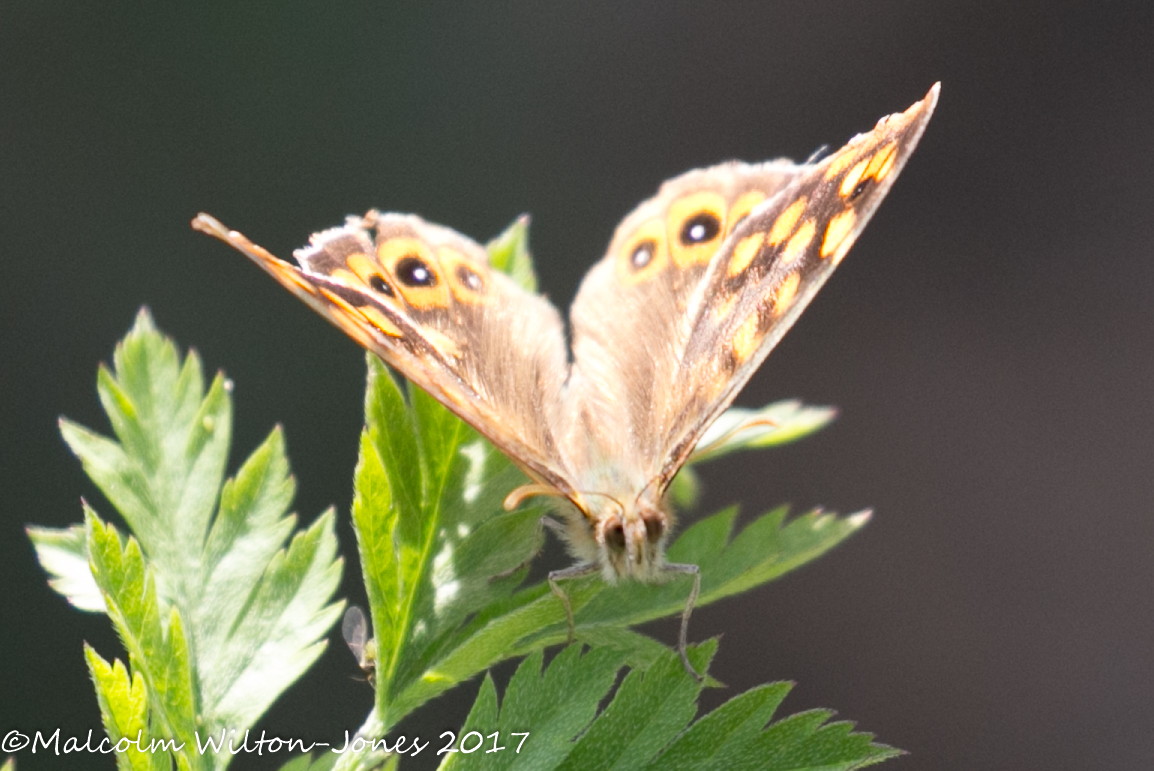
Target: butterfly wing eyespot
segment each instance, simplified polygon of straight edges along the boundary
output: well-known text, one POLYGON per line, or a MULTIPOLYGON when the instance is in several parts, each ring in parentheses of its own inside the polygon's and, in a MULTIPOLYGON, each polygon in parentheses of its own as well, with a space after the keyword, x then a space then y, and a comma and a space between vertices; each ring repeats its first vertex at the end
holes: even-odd
POLYGON ((711 211, 705 210, 695 214, 682 224, 679 235, 679 240, 682 245, 687 246, 697 245, 714 242, 721 233, 722 221, 718 215, 711 211))
POLYGON ((439 282, 435 272, 420 256, 408 255, 399 260, 395 265, 393 270, 399 282, 405 286, 412 288, 431 288, 436 286, 439 282))
POLYGON ((396 294, 391 285, 379 274, 374 274, 369 277, 369 285, 372 290, 382 295, 395 298, 396 294))
POLYGON ((668 208, 668 236, 673 262, 679 269, 684 270, 693 266, 707 264, 716 250, 724 231, 726 214, 729 208, 728 202, 722 194, 712 191, 702 191, 687 195, 674 201, 668 208))
POLYGON ((457 302, 472 305, 490 302, 494 297, 487 291, 489 268, 467 257, 459 251, 450 247, 441 247, 438 251, 438 258, 444 267, 444 272, 448 279, 452 293, 457 302))

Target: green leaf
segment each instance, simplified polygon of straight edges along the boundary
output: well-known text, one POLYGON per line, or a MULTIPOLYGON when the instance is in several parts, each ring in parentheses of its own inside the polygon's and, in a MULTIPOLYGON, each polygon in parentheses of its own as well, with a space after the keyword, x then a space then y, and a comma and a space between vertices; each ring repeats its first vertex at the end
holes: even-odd
POLYGON ((529 215, 522 215, 503 232, 486 245, 491 266, 513 278, 522 288, 530 292, 536 292, 538 284, 528 247, 528 228, 530 220, 529 215))
POLYGON ((117 751, 117 764, 120 771, 166 771, 171 768, 170 753, 158 747, 161 740, 150 733, 148 703, 145 683, 139 673, 131 677, 122 662, 116 661, 110 664, 103 659, 89 646, 85 644, 84 651, 90 674, 96 687, 98 701, 105 729, 113 748, 123 739, 134 742, 123 752, 117 751))
POLYGON ((206 394, 200 359, 190 353, 181 364, 175 344, 157 332, 149 314, 142 310, 129 334, 115 349, 112 371, 102 365, 98 375, 98 391, 118 442, 62 419, 61 430, 72 451, 80 458, 87 473, 126 520, 144 551, 167 579, 160 588, 163 601, 195 596, 200 576, 199 551, 188 546, 203 543, 221 487, 231 431, 231 404, 223 375, 218 374, 206 394))
POLYGON ((315 757, 306 754, 293 759, 282 766, 279 771, 331 771, 340 756, 330 751, 322 751, 315 757))
POLYGON ((668 647, 654 639, 621 626, 586 626, 575 632, 578 640, 596 648, 607 648, 617 651, 622 655, 624 663, 635 669, 647 669, 659 658, 668 652, 668 647))
POLYGON ((791 688, 788 683, 776 683, 757 687, 730 700, 711 713, 697 720, 691 728, 680 735, 662 754, 658 762, 651 763, 649 767, 672 771, 694 771, 700 768, 728 768, 749 743, 759 735, 791 688))
POLYGON ((832 421, 837 413, 836 408, 808 406, 796 400, 786 400, 773 403, 757 410, 730 407, 703 434, 689 460, 689 464, 710 460, 740 449, 751 449, 777 446, 795 441, 819 430, 832 421))
POLYGON ((696 471, 691 466, 687 465, 681 468, 674 478, 670 486, 668 494, 676 510, 689 510, 696 506, 700 499, 702 491, 702 483, 696 471))
MULTIPOLYGON (((696 698, 703 686, 686 673, 678 656, 671 653, 665 655, 644 672, 634 670, 625 678, 611 703, 585 732, 577 746, 560 768, 585 771, 592 769, 639 769, 684 729, 696 712, 696 698)), ((697 671, 705 673, 717 647, 716 639, 692 648, 689 659, 697 671)))
MULTIPOLYGON (((869 517, 869 511, 846 517, 815 511, 786 521, 787 507, 781 507, 753 521, 735 539, 729 540, 737 509, 731 508, 701 520, 682 533, 668 551, 670 561, 700 565, 703 586, 695 607, 700 607, 766 583, 828 551, 865 524, 869 517)), ((691 577, 679 577, 657 585, 627 582, 610 587, 595 575, 564 584, 574 609, 577 638, 593 642, 599 630, 629 626, 682 612, 691 587, 691 577)), ((558 614, 555 622, 522 639, 515 650, 521 654, 565 640, 567 632, 563 612, 558 614)), ((548 616, 548 603, 559 604, 543 586, 531 603, 520 610, 536 609, 548 616)))
MULTIPOLYGON (((501 580, 490 580, 494 575, 515 569, 534 553, 540 508, 527 507, 516 512, 502 512, 502 501, 511 488, 526 481, 522 473, 463 423, 421 390, 411 391, 411 404, 385 366, 369 355, 365 429, 355 481, 353 514, 374 627, 377 657, 377 708, 387 726, 397 719, 412 699, 400 699, 400 693, 428 674, 430 666, 470 615, 509 596, 524 574, 521 570, 501 580)), ((433 678, 441 683, 421 690, 421 701, 460 680, 433 678)))
MULTIPOLYGON (((456 742, 457 749, 475 747, 480 736, 483 749, 447 754, 440 767, 444 771, 562 770, 589 771, 642 769, 662 771, 766 769, 824 771, 858 769, 899 754, 897 750, 873 742, 870 734, 854 733, 849 723, 826 723, 830 713, 816 710, 789 717, 766 727, 792 686, 781 682, 752 689, 694 721, 701 685, 686 674, 676 653, 667 652, 644 671, 631 670, 600 714, 595 713, 614 682, 623 662, 609 650, 597 648, 580 655, 580 646, 571 646, 559 653, 542 673, 540 651, 528 657, 513 676, 500 703, 492 680, 487 676, 456 742), (529 734, 524 740, 513 732, 529 734)), ((717 647, 714 640, 689 650, 694 666, 704 672, 717 647)))
POLYGON ((132 330, 116 348, 112 368, 100 368, 97 388, 116 437, 111 439, 63 419, 61 433, 92 479, 123 516, 133 534, 126 540, 85 505, 86 527, 61 531, 28 529, 53 586, 77 606, 106 609, 128 651, 133 679, 141 677, 157 734, 186 742, 186 752, 176 754, 180 767, 224 768, 232 757, 229 752, 198 754, 192 732, 218 735, 221 729, 244 732, 325 649, 324 635, 340 615, 341 605, 329 603, 341 575, 331 510, 299 532, 295 517, 286 513, 295 492, 279 427, 242 465, 234 479, 223 480, 231 433, 231 386, 219 373, 207 390, 198 356, 190 352, 182 361, 174 344, 158 332, 146 310, 141 311, 132 330))
MULTIPOLYGON (((104 596, 108 612, 128 653, 134 676, 140 675, 146 685, 148 702, 156 715, 160 735, 194 748, 197 725, 193 675, 187 640, 179 611, 173 607, 165 614, 158 600, 154 574, 147 566, 138 542, 131 537, 123 544, 115 528, 103 522, 86 505, 87 548, 94 577, 104 596)), ((187 767, 193 769, 213 767, 206 758, 190 752, 185 757, 187 767)))
MULTIPOLYGON (((376 357, 367 356, 366 424, 355 482, 354 518, 377 643, 377 726, 383 732, 421 704, 503 660, 530 653, 564 641, 568 633, 563 604, 542 583, 513 592, 524 571, 517 569, 540 548, 540 510, 528 507, 505 513, 501 505, 509 491, 528 480, 503 456, 425 392, 410 388, 409 396, 376 357)), ((700 606, 762 584, 832 548, 864 523, 866 515, 843 518, 816 512, 787 521, 784 507, 757 520, 730 541, 736 510, 725 511, 691 526, 669 549, 669 560, 702 566, 700 606)), ((576 615, 576 637, 584 642, 617 650, 631 666, 644 669, 669 649, 660 643, 626 628, 645 621, 682 612, 691 586, 689 576, 655 586, 626 582, 612 588, 594 576, 564 583, 576 615)))
MULTIPOLYGON (((472 709, 458 736, 458 746, 471 731, 487 737, 494 732, 498 733, 496 745, 491 737, 483 744, 486 750, 502 745, 506 749, 496 752, 453 753, 445 756, 440 769, 532 769, 557 767, 574 749, 573 738, 587 726, 594 717, 598 705, 610 690, 623 663, 621 656, 610 649, 593 649, 581 655, 581 645, 572 645, 560 652, 542 673, 542 652, 535 652, 521 664, 509 683, 503 707, 498 711, 496 692, 491 677, 486 677, 472 709), (513 732, 530 734, 524 740, 513 732)), ((465 747, 471 747, 475 739, 471 738, 465 747)))
POLYGON ((73 606, 81 610, 93 612, 105 612, 103 597, 93 578, 88 560, 85 529, 81 524, 61 529, 30 526, 25 529, 35 548, 40 565, 50 574, 49 585, 68 600, 73 606))

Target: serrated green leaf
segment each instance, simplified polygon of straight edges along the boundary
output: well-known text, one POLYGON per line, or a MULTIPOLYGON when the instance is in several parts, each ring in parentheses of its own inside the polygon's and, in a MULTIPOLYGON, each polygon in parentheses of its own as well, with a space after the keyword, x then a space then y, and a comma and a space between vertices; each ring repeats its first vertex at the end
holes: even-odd
POLYGON ((624 627, 612 626, 588 626, 575 631, 575 635, 579 641, 596 648, 607 648, 618 652, 623 658, 624 663, 633 669, 646 670, 659 658, 669 652, 670 648, 654 639, 624 627))
MULTIPOLYGON (((611 703, 583 734, 575 749, 558 768, 565 771, 597 771, 601 769, 619 769, 623 771, 640 768, 685 728, 696 712, 696 699, 703 686, 686 673, 678 656, 672 652, 658 659, 647 671, 633 671, 625 678, 611 703)), ((689 649, 690 660, 697 672, 705 672, 718 646, 715 639, 689 649)))
POLYGON ((805 405, 796 400, 785 400, 770 404, 760 409, 729 408, 703 434, 686 465, 710 460, 740 449, 753 449, 777 446, 798 440, 828 425, 837 416, 836 408, 805 405))
POLYGON ((749 743, 757 738, 791 688, 788 683, 775 683, 754 688, 730 700, 717 709, 698 720, 675 740, 658 758, 649 764, 648 769, 667 771, 696 771, 700 769, 728 769, 742 754, 749 743))
MULTIPOLYGON (((94 577, 104 596, 109 615, 128 653, 134 676, 141 675, 148 691, 147 699, 159 724, 163 736, 193 748, 197 726, 192 667, 179 611, 175 607, 164 617, 157 595, 154 574, 147 566, 138 542, 132 537, 123 542, 114 527, 101 521, 94 512, 86 506, 87 547, 94 577)), ((183 756, 189 769, 212 768, 208 759, 191 752, 183 756)))
POLYGON ((765 769, 772 771, 847 771, 877 763, 900 754, 900 750, 874 743, 872 734, 854 733, 852 724, 847 722, 826 723, 832 713, 827 710, 812 710, 786 718, 772 725, 758 736, 741 757, 735 758, 728 768, 739 770, 765 769))
POLYGON ((528 228, 530 220, 529 215, 522 215, 503 232, 486 245, 490 265, 513 278, 516 283, 529 292, 536 292, 538 284, 528 246, 528 228))
POLYGON ((174 343, 158 333, 147 311, 141 311, 133 328, 113 352, 113 371, 101 366, 98 377, 98 392, 119 442, 111 441, 67 421, 61 421, 62 433, 94 482, 122 514, 151 561, 166 578, 160 588, 162 601, 195 596, 199 578, 198 552, 187 545, 203 543, 222 484, 231 432, 231 403, 223 376, 218 374, 206 394, 200 359, 191 352, 181 364, 174 343))
POLYGON ((461 752, 448 755, 439 768, 467 770, 482 769, 488 771, 556 768, 574 749, 573 737, 580 733, 593 719, 598 705, 612 686, 623 663, 622 656, 610 649, 592 649, 581 655, 581 645, 574 645, 562 650, 542 673, 542 652, 531 654, 518 668, 507 688, 504 701, 498 714, 496 692, 491 679, 487 676, 466 722, 460 730, 458 743, 473 730, 483 735, 485 751, 499 745, 505 749, 495 752, 481 751, 468 754, 461 752), (496 744, 490 735, 497 731, 496 744), (514 736, 527 731, 528 737, 514 736))
MULTIPOLYGON (((386 368, 374 356, 367 357, 366 424, 356 476, 353 512, 372 617, 377 650, 377 707, 386 726, 400 718, 416 691, 401 699, 402 692, 428 680, 431 666, 451 643, 470 614, 508 597, 524 572, 493 581, 493 577, 516 568, 534 552, 540 510, 530 507, 504 514, 501 503, 509 490, 526 479, 505 457, 497 453, 471 429, 425 393, 414 389, 408 399, 386 368)), ((432 689, 416 686, 422 700, 461 680, 434 676, 432 689)))
POLYGON ((33 544, 42 568, 51 576, 48 584, 78 609, 91 612, 105 612, 103 597, 93 578, 87 554, 85 529, 81 524, 61 529, 28 526, 25 531, 33 544))
POLYGON ((230 385, 218 374, 207 391, 198 356, 190 352, 182 361, 175 345, 157 331, 148 313, 142 309, 132 330, 116 348, 112 368, 100 367, 97 389, 116 438, 109 438, 62 419, 61 432, 95 483, 129 523, 133 537, 125 540, 86 506, 86 543, 78 544, 76 532, 29 529, 56 588, 72 600, 93 604, 79 560, 86 559, 88 572, 129 652, 133 677, 142 676, 160 734, 184 741, 190 749, 176 756, 182 768, 225 768, 231 753, 197 754, 191 731, 214 734, 222 728, 242 732, 324 651, 324 634, 340 615, 341 605, 328 603, 341 577, 331 510, 294 536, 296 518, 287 513, 294 490, 279 428, 247 459, 234 479, 223 481, 231 431, 230 385))
MULTIPOLYGON (((785 771, 849 771, 899 754, 894 749, 874 743, 870 734, 854 733, 849 723, 826 723, 830 713, 822 710, 801 713, 766 727, 792 686, 784 682, 761 686, 736 697, 692 722, 701 685, 686 674, 676 653, 667 650, 644 671, 633 670, 625 677, 610 703, 593 719, 596 709, 610 689, 623 662, 611 649, 595 648, 580 656, 580 646, 571 646, 560 652, 542 673, 540 651, 528 656, 513 676, 500 703, 491 679, 486 677, 455 746, 474 747, 481 737, 483 750, 447 754, 440 771, 496 771, 528 769, 535 771, 588 771, 644 769, 648 771, 720 771, 766 769, 785 771), (521 738, 512 732, 529 732, 517 753, 521 738), (492 752, 495 730, 500 751, 492 752)), ((716 648, 716 641, 710 641, 689 651, 695 667, 704 672, 716 648)))
POLYGON ((171 768, 171 754, 162 747, 163 738, 153 736, 150 731, 148 703, 144 679, 138 674, 131 677, 121 661, 110 664, 104 660, 90 646, 85 645, 84 650, 86 661, 95 686, 103 723, 111 745, 115 748, 123 738, 132 743, 123 751, 116 751, 118 768, 122 771, 166 771, 171 768))

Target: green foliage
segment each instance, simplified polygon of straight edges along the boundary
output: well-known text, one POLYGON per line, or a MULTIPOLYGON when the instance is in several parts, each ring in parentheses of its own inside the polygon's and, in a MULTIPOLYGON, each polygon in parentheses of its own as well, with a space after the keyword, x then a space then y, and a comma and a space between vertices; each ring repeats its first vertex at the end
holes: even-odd
POLYGON ((106 612, 104 600, 89 568, 86 542, 87 534, 84 525, 75 525, 68 528, 58 529, 29 526, 26 531, 32 541, 41 565, 50 576, 49 585, 68 600, 73 606, 81 610, 93 612, 106 612))
MULTIPOLYGON (((147 688, 140 672, 130 677, 128 671, 119 660, 110 664, 99 656, 91 647, 85 645, 84 650, 90 673, 97 692, 97 697, 107 735, 114 748, 123 739, 134 740, 138 735, 151 736, 157 735, 149 725, 150 712, 148 708, 147 688)), ((117 752, 118 768, 122 771, 162 771, 172 767, 164 752, 154 752, 132 745, 122 752, 117 752)))
MULTIPOLYGON (((544 649, 565 642, 568 631, 564 607, 543 582, 523 587, 528 564, 541 547, 541 503, 503 510, 507 493, 528 481, 513 463, 428 394, 405 387, 371 354, 352 513, 375 638, 363 641, 375 666, 376 704, 357 735, 379 739, 418 706, 504 660, 525 656, 501 699, 487 674, 461 736, 473 731, 506 744, 505 751, 446 754, 442 768, 527 769, 851 769, 883 760, 897 753, 817 710, 770 723, 790 686, 770 684, 737 696, 709 715, 696 716, 701 683, 685 672, 675 650, 629 627, 682 612, 690 589, 689 576, 658 585, 606 585, 597 575, 567 582, 579 644, 564 647, 544 669, 544 649), (520 752, 511 750, 514 731, 530 732, 520 752)), ((207 388, 195 353, 182 359, 143 310, 108 367, 99 369, 98 390, 116 438, 109 438, 62 419, 61 433, 96 485, 123 517, 131 534, 123 534, 84 503, 85 523, 64 529, 27 529, 53 587, 79 609, 107 613, 126 648, 128 666, 84 649, 108 737, 175 741, 188 749, 149 753, 132 746, 116 755, 120 769, 224 769, 232 754, 195 751, 205 736, 247 729, 318 656, 341 607, 330 602, 341 570, 330 510, 302 531, 287 512, 295 489, 278 427, 231 478, 224 478, 231 428, 230 385, 219 374, 207 388)), ((868 512, 843 518, 817 511, 788 519, 784 506, 753 520, 735 534, 735 507, 700 519, 670 545, 669 558, 701 566, 700 606, 755 588, 824 553, 866 523, 868 512)), ((726 412, 699 444, 690 464, 744 449, 783 445, 831 421, 835 411, 792 401, 726 412)), ((527 247, 527 218, 521 218, 489 245, 491 263, 530 289, 537 285, 527 247)), ((400 758, 367 751, 293 758, 282 771, 397 768, 400 758)), ((696 501, 700 486, 688 465, 677 478, 670 497, 681 507, 696 501)), ((697 671, 705 671, 718 646, 711 640, 688 652, 697 671)))
POLYGON ((486 245, 491 266, 509 275, 523 288, 531 292, 536 291, 538 283, 528 248, 528 237, 529 215, 522 215, 503 232, 486 245))
POLYGON ((783 445, 795 441, 819 430, 829 424, 836 416, 836 409, 829 407, 807 406, 796 400, 782 400, 756 410, 741 408, 729 408, 712 424, 701 438, 689 460, 691 464, 713 459, 737 450, 766 448, 783 445))
MULTIPOLYGON (((538 549, 540 508, 530 507, 502 513, 501 502, 512 488, 528 480, 504 457, 424 392, 412 388, 408 402, 400 386, 381 363, 370 355, 365 428, 355 484, 354 517, 377 642, 377 718, 386 730, 423 702, 504 659, 524 655, 564 641, 568 631, 563 607, 543 583, 514 593, 523 571, 493 581, 493 577, 518 568, 538 549)), ((699 564, 703 570, 700 606, 736 594, 772 579, 833 547, 864 523, 865 516, 842 518, 816 512, 787 521, 784 507, 757 519, 731 540, 735 508, 708 517, 687 530, 668 550, 671 560, 699 564)), ((657 586, 634 583, 611 587, 595 576, 566 583, 575 613, 576 635, 581 641, 620 650, 634 666, 645 666, 666 650, 661 644, 625 628, 682 611, 692 580, 686 576, 657 586)))
MULTIPOLYGON (((63 419, 61 432, 91 478, 128 524, 133 536, 126 538, 85 503, 85 524, 62 530, 28 529, 54 587, 78 607, 108 613, 127 651, 132 677, 120 662, 109 665, 92 650, 86 654, 109 736, 140 727, 145 738, 170 738, 187 746, 174 754, 179 768, 224 768, 232 756, 228 753, 196 753, 196 737, 251 727, 275 698, 307 669, 326 647, 322 637, 339 615, 341 605, 329 603, 341 575, 331 511, 300 532, 294 516, 285 515, 294 491, 280 430, 276 428, 230 481, 223 480, 231 431, 230 385, 218 374, 206 392, 199 359, 192 352, 181 362, 175 345, 157 332, 148 314, 142 311, 129 335, 117 346, 111 370, 101 366, 97 388, 116 437, 111 439, 63 419)), ((144 768, 142 758, 126 755, 118 758, 122 768, 144 768)))
MULTIPOLYGON (((331 771, 339 756, 330 752, 323 752, 318 757, 314 758, 309 755, 298 756, 281 767, 279 771, 331 771)), ((382 771, 395 768, 397 759, 394 755, 393 762, 382 771)))
POLYGON ((387 727, 430 697, 477 673, 494 659, 495 651, 486 651, 488 660, 477 665, 456 661, 469 636, 461 634, 464 621, 477 611, 508 600, 525 571, 495 581, 489 578, 523 564, 535 549, 534 535, 542 510, 532 507, 506 514, 500 508, 507 492, 525 479, 520 472, 468 427, 422 391, 413 390, 411 407, 395 380, 375 357, 368 357, 369 383, 366 399, 366 423, 355 480, 353 514, 376 639, 378 714, 387 727))
MULTIPOLYGON (((896 750, 873 742, 869 734, 853 733, 850 723, 827 723, 831 713, 815 710, 786 718, 766 727, 792 686, 783 682, 754 688, 693 722, 701 685, 687 675, 675 653, 665 652, 646 669, 629 671, 609 703, 598 713, 598 707, 615 683, 624 660, 608 648, 595 648, 581 655, 579 645, 566 647, 542 672, 542 653, 533 653, 518 667, 499 706, 493 680, 486 676, 460 737, 474 731, 487 737, 483 747, 505 746, 500 752, 479 751, 446 754, 441 771, 511 771, 521 769, 575 771, 598 771, 602 769, 644 769, 655 771, 766 769, 828 771, 860 768, 898 754, 896 750), (518 747, 519 733, 529 734, 518 747), (490 744, 495 730, 499 744, 490 744)), ((693 666, 704 670, 717 648, 714 640, 690 650, 693 666)))

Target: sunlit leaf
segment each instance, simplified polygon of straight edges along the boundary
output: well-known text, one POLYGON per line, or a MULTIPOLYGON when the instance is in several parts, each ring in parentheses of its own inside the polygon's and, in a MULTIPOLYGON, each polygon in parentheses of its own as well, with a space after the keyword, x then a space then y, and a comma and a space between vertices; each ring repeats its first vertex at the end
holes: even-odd
POLYGON ((528 231, 529 219, 528 215, 522 215, 503 232, 486 245, 490 264, 496 269, 510 276, 525 290, 535 292, 538 284, 528 247, 528 231))
POLYGON ((690 464, 713 459, 740 449, 756 449, 782 445, 802 438, 823 428, 836 417, 837 411, 831 407, 807 406, 796 400, 783 400, 759 409, 729 408, 706 430, 689 459, 690 464))
MULTIPOLYGON (((324 634, 340 614, 340 605, 329 603, 341 575, 331 511, 300 532, 288 510, 294 491, 280 430, 276 428, 228 482, 223 479, 231 432, 231 387, 221 374, 206 389, 199 358, 191 352, 182 361, 174 343, 157 331, 147 311, 141 311, 131 331, 115 350, 112 368, 100 367, 97 388, 116 438, 110 438, 63 419, 60 431, 94 482, 127 522, 132 536, 127 539, 86 505, 86 525, 64 530, 28 529, 53 586, 80 608, 106 609, 128 652, 134 689, 138 678, 146 690, 150 723, 160 736, 184 741, 190 749, 176 757, 181 768, 225 768, 231 753, 196 753, 193 731, 210 734, 223 729, 244 732, 324 650, 324 634)), ((115 690, 115 668, 95 682, 106 703, 115 690)))

